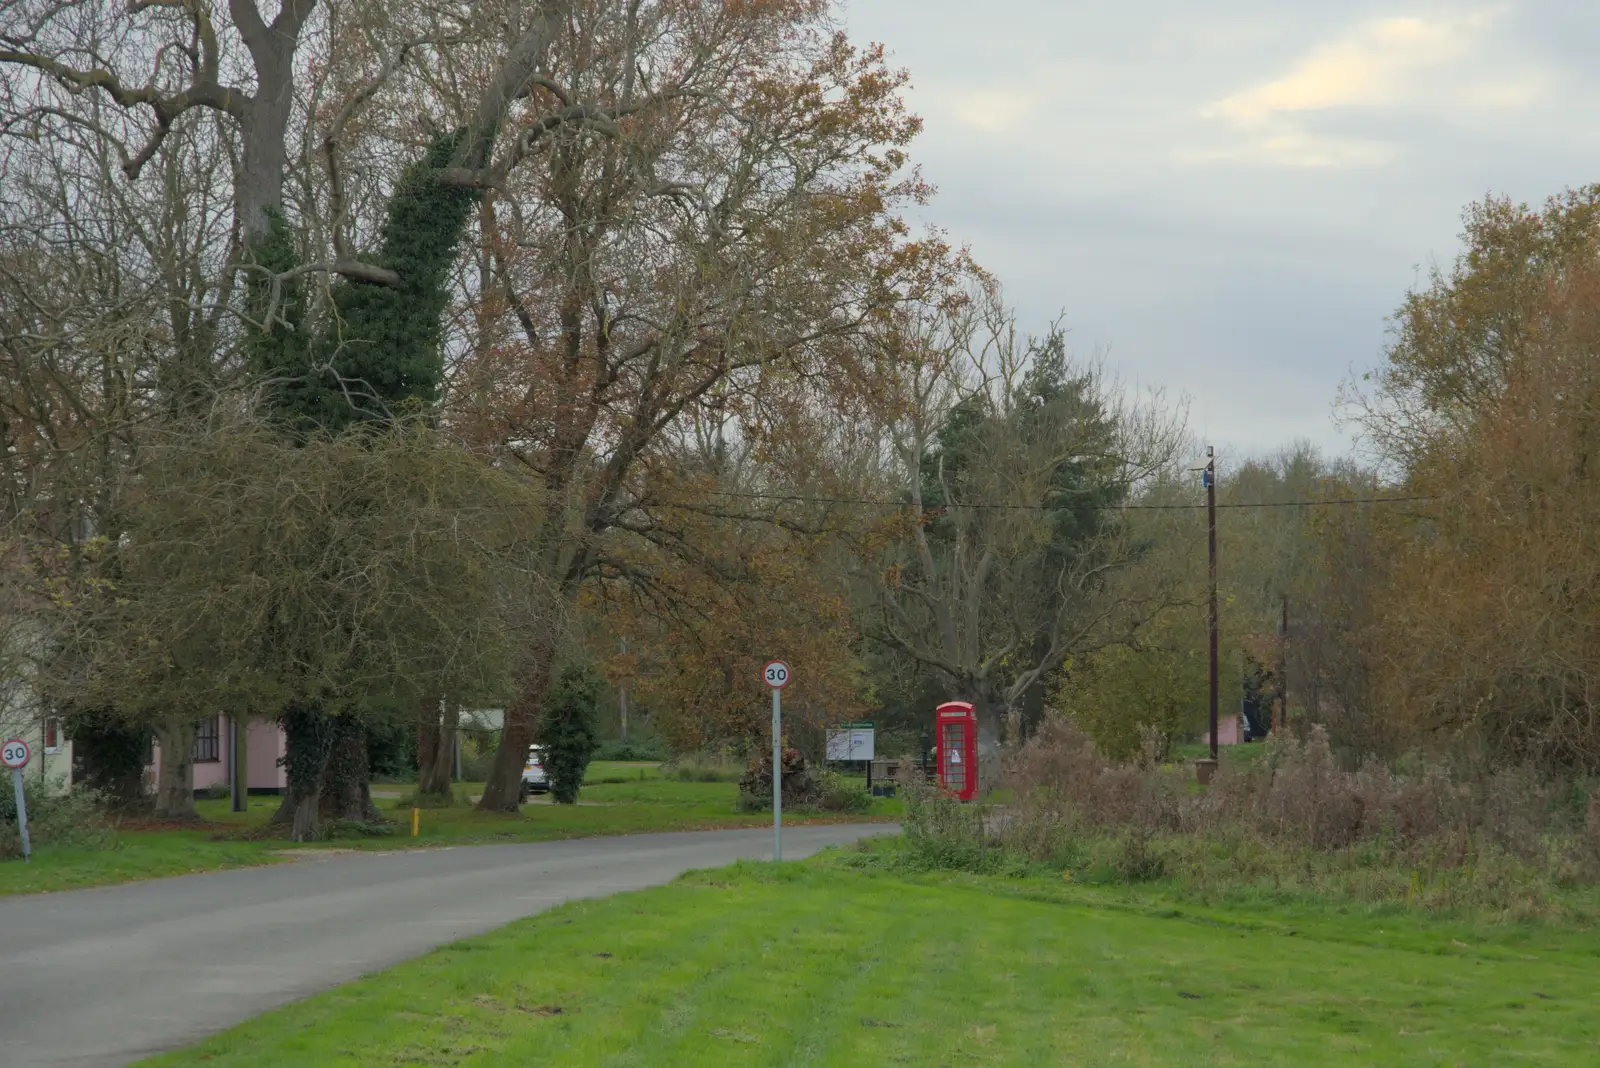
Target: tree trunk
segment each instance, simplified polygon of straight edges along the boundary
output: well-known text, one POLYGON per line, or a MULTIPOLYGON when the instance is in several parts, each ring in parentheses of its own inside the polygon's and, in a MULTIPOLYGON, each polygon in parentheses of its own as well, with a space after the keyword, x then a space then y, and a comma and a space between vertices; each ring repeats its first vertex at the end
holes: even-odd
POLYGON ((235 25, 252 57, 257 84, 249 104, 234 113, 240 127, 242 154, 235 195, 237 217, 247 244, 268 234, 273 214, 281 213, 288 129, 294 101, 294 59, 301 31, 317 0, 284 0, 270 24, 261 17, 255 0, 230 0, 229 6, 235 25))
POLYGON ((191 821, 199 821, 193 793, 193 752, 197 728, 193 721, 168 719, 160 722, 156 729, 160 753, 157 789, 153 814, 159 819, 191 821))
POLYGON ((320 819, 377 822, 383 819, 371 798, 365 724, 357 714, 347 712, 332 718, 331 737, 327 758, 319 783, 318 814, 320 819))
POLYGON ((289 828, 291 839, 298 842, 315 840, 319 833, 319 803, 322 774, 326 761, 332 733, 329 718, 319 704, 290 704, 279 717, 285 732, 286 753, 285 760, 287 787, 282 804, 269 825, 289 828))
POLYGON ((1023 725, 1023 709, 1020 704, 1013 707, 1008 707, 1004 716, 1005 725, 1004 742, 1015 748, 1021 744, 1023 725))
POLYGON ((977 719, 977 742, 979 767, 978 792, 980 796, 988 794, 1000 784, 1001 773, 1003 720, 1010 718, 1011 711, 1003 699, 988 691, 987 687, 975 687, 971 698, 977 719))
POLYGON ((459 706, 434 697, 424 698, 419 709, 419 769, 418 794, 445 798, 450 793, 452 777, 456 730, 459 722, 459 706))
POLYGON ((517 693, 507 710, 501 741, 478 807, 481 811, 516 812, 519 806, 522 772, 529 746, 535 742, 546 696, 551 685, 556 654, 553 642, 548 648, 542 648, 533 653, 526 669, 518 680, 517 693))

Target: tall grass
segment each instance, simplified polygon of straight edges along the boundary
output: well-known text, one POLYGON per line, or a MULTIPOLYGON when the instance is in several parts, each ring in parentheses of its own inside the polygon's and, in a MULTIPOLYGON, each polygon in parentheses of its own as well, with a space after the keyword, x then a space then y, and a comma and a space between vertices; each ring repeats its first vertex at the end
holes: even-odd
POLYGON ((1351 771, 1339 767, 1320 729, 1301 739, 1285 733, 1273 736, 1259 761, 1224 764, 1210 788, 1199 789, 1189 768, 1154 763, 1121 764, 1107 760, 1088 737, 1066 723, 1051 723, 1007 761, 1007 781, 1016 794, 1014 803, 985 819, 978 809, 909 783, 902 860, 921 866, 991 872, 1047 869, 1079 880, 1137 882, 1165 879, 1173 890, 1209 898, 1317 896, 1432 909, 1492 910, 1511 915, 1534 915, 1560 907, 1560 899, 1600 884, 1600 791, 1520 766, 1475 771, 1417 758, 1394 768, 1372 760, 1351 771))
POLYGON ((663 778, 684 782, 698 782, 702 783, 725 782, 737 783, 745 772, 745 764, 732 754, 720 752, 703 752, 681 755, 662 765, 660 770, 663 778))

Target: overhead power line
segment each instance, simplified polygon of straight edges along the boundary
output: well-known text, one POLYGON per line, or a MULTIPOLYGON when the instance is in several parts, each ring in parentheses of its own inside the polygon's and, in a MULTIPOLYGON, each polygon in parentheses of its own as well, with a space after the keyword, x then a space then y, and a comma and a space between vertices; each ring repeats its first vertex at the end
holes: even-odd
MULTIPOLYGON (((911 507, 911 501, 867 498, 819 496, 724 490, 705 490, 706 495, 781 502, 851 505, 891 508, 911 507)), ((1217 509, 1252 509, 1387 504, 1438 500, 1437 496, 1427 495, 1312 499, 1278 502, 1218 502, 1217 509)), ((1051 511, 1055 509, 1048 505, 992 502, 958 502, 954 504, 934 505, 924 504, 923 511, 936 511, 951 507, 991 510, 1032 511, 1051 511)), ((1114 506, 1119 510, 1194 510, 1207 508, 1205 502, 1163 504, 1141 503, 1114 506)))

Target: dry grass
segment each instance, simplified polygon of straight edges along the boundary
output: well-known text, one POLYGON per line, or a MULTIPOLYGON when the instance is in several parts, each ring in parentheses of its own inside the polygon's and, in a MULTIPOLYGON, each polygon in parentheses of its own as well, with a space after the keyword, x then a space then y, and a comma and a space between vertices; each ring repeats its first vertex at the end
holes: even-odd
POLYGON ((1369 901, 1401 901, 1429 907, 1482 907, 1529 915, 1550 908, 1558 891, 1600 882, 1600 792, 1524 768, 1502 768, 1473 774, 1421 759, 1397 768, 1372 760, 1351 771, 1339 766, 1321 729, 1312 729, 1304 739, 1276 734, 1260 761, 1224 766, 1209 789, 1198 789, 1186 767, 1118 764, 1106 760, 1088 737, 1067 723, 1052 723, 1009 760, 1008 779, 1018 797, 989 843, 1020 857, 1064 867, 1106 855, 1105 843, 1117 844, 1110 862, 1132 880, 1172 875, 1201 890, 1252 888, 1333 893, 1369 901))

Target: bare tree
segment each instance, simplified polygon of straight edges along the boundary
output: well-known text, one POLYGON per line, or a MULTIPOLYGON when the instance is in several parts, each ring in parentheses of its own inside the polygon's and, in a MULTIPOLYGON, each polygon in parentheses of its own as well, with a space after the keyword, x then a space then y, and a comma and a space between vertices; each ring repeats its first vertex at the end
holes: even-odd
MULTIPOLYGON (((48 556, 58 545, 74 559, 95 537, 116 531, 119 491, 149 421, 180 415, 217 387, 224 312, 231 299, 231 277, 222 271, 237 235, 213 219, 229 217, 231 174, 227 152, 212 121, 199 112, 176 119, 134 182, 121 172, 113 142, 83 118, 96 112, 93 102, 79 115, 43 106, 19 113, 0 135, 9 198, 0 214, 0 377, 4 388, 8 517, 25 543, 48 556)), ((165 755, 156 810, 169 818, 194 817, 188 762, 190 721, 182 714, 157 721, 165 755)), ((39 620, 40 640, 49 644, 49 627, 39 620)))
POLYGON ((1040 338, 1018 338, 1012 317, 992 290, 982 290, 969 301, 952 301, 904 318, 888 342, 902 350, 881 423, 906 506, 899 537, 880 559, 868 592, 877 605, 867 632, 881 643, 933 671, 979 709, 980 747, 992 753, 1001 742, 1003 725, 1017 739, 1023 696, 1074 654, 1130 638, 1138 624, 1175 598, 1163 585, 1115 581, 1141 557, 1137 541, 1116 511, 1132 489, 1170 465, 1182 443, 1181 418, 1163 409, 1159 396, 1131 402, 1097 369, 1070 365, 1059 328, 1040 338))

